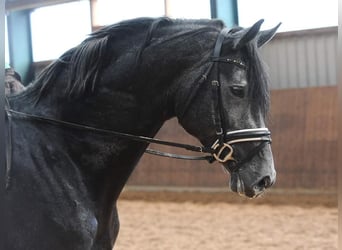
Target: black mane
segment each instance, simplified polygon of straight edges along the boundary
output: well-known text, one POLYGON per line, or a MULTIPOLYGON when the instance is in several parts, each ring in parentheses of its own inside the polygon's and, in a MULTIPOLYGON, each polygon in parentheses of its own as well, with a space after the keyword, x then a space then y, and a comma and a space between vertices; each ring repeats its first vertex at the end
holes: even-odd
MULTIPOLYGON (((128 39, 134 34, 143 33, 143 38, 139 43, 139 47, 136 52, 134 65, 139 65, 142 54, 147 47, 154 43, 178 42, 178 39, 183 39, 188 36, 194 36, 202 32, 211 31, 219 31, 225 26, 220 20, 175 20, 164 17, 156 19, 152 18, 139 18, 122 22, 112 25, 107 26, 93 33, 79 45, 67 51, 58 59, 41 72, 37 79, 35 84, 38 88, 38 99, 47 92, 61 72, 66 75, 67 85, 65 92, 68 96, 79 96, 88 91, 93 92, 102 69, 106 66, 106 63, 110 60, 108 50, 113 42, 128 39), (154 39, 155 34, 164 27, 171 28, 181 24, 184 28, 177 32, 172 31, 168 34, 162 33, 159 38, 154 39)), ((263 113, 266 114, 269 106, 269 100, 268 77, 264 71, 264 67, 257 50, 255 43, 250 43, 246 45, 247 50, 248 70, 249 97, 257 103, 263 113)), ((119 56, 122 51, 118 50, 112 53, 111 57, 115 56, 119 56)), ((234 27, 231 32, 233 33, 241 29, 240 27, 234 27)))
MULTIPOLYGON (((67 51, 59 58, 42 71, 35 82, 40 86, 39 96, 43 95, 52 84, 61 71, 68 66, 67 75, 66 77, 68 80, 66 91, 66 95, 80 95, 88 90, 93 90, 100 74, 101 70, 109 59, 107 50, 110 45, 109 41, 122 40, 134 34, 143 33, 144 37, 140 44, 140 48, 136 51, 135 64, 138 64, 144 50, 152 41, 153 34, 158 28, 180 24, 188 25, 192 29, 177 35, 182 36, 189 34, 201 32, 210 29, 220 30, 223 26, 223 22, 216 20, 172 20, 166 17, 156 19, 150 18, 139 18, 118 23, 113 25, 107 26, 93 33, 79 45, 67 51)), ((175 39, 174 35, 171 39, 175 39)))

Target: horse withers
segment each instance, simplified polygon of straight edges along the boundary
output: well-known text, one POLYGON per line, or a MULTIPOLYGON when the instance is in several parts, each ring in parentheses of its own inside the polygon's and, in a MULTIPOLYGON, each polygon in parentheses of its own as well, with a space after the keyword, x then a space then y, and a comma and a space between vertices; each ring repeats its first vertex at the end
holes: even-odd
POLYGON ((20 93, 6 96, 7 127, 6 131, 7 147, 6 190, 3 202, 5 210, 2 227, 6 226, 3 244, 5 249, 83 249, 112 249, 119 230, 116 202, 126 182, 149 143, 168 143, 191 150, 205 152, 208 161, 219 161, 230 174, 232 190, 248 197, 257 197, 274 183, 276 177, 270 144, 270 133, 265 124, 269 103, 268 80, 259 53, 259 48, 268 42, 274 35, 278 26, 271 30, 260 31, 262 20, 247 29, 238 27, 228 30, 220 20, 174 20, 166 18, 139 18, 108 26, 95 32, 79 45, 69 50, 44 70, 36 80, 20 93), (177 117, 181 126, 189 133, 197 138, 203 146, 196 146, 160 141, 153 138, 164 122, 173 117, 177 117))

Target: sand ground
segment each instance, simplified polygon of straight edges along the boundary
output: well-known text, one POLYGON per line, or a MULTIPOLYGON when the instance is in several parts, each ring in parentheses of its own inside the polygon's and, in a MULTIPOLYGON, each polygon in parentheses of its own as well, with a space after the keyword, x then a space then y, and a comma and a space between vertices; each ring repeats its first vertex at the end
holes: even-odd
POLYGON ((118 207, 121 226, 119 235, 114 250, 194 250, 226 249, 235 250, 261 249, 268 250, 299 250, 303 249, 314 250, 332 250, 337 249, 338 233, 338 209, 334 199, 334 195, 324 194, 320 196, 314 195, 284 195, 274 194, 256 201, 247 200, 232 194, 189 193, 159 192, 125 192, 118 203, 118 207))

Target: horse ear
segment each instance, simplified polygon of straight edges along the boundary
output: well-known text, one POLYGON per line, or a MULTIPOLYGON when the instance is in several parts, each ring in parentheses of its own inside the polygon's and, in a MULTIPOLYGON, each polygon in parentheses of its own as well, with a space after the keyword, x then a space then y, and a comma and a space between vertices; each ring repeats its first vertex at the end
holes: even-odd
POLYGON ((259 32, 258 36, 257 37, 257 45, 259 48, 261 47, 268 42, 273 38, 277 30, 281 24, 281 21, 278 25, 271 29, 259 32))
POLYGON ((234 49, 238 49, 242 47, 250 41, 254 39, 257 35, 260 29, 261 25, 264 21, 265 20, 261 19, 252 26, 249 28, 244 29, 235 33, 234 32, 234 37, 236 37, 236 39, 234 39, 234 43, 233 47, 234 49))

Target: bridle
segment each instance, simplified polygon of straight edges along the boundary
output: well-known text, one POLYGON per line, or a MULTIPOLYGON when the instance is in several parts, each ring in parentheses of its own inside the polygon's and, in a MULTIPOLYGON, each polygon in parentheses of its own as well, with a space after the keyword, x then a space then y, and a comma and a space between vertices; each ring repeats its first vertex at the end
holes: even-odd
POLYGON ((133 141, 164 145, 168 146, 175 147, 197 152, 207 153, 207 155, 201 156, 190 156, 166 153, 150 149, 146 149, 146 153, 167 157, 189 160, 206 160, 210 163, 216 161, 221 163, 234 162, 233 166, 228 169, 230 172, 235 171, 242 165, 253 158, 265 145, 271 142, 270 131, 266 128, 259 128, 245 129, 226 132, 223 122, 221 87, 219 76, 219 63, 229 63, 238 67, 247 68, 244 63, 234 59, 220 57, 221 48, 225 37, 229 30, 224 28, 220 33, 217 39, 210 65, 199 81, 193 84, 192 89, 183 108, 182 114, 183 116, 196 94, 199 86, 208 79, 208 76, 211 72, 218 77, 211 82, 213 97, 213 105, 214 111, 212 116, 216 129, 216 133, 217 139, 212 146, 198 146, 156 139, 148 137, 135 135, 109 130, 89 126, 42 116, 22 112, 11 109, 8 99, 6 98, 7 103, 5 109, 7 116, 9 127, 9 131, 7 153, 7 171, 11 168, 12 146, 11 124, 13 118, 28 119, 51 124, 57 126, 89 131, 129 140, 133 141), (243 160, 237 161, 233 156, 234 152, 233 145, 248 142, 260 142, 260 144, 251 151, 243 160))

